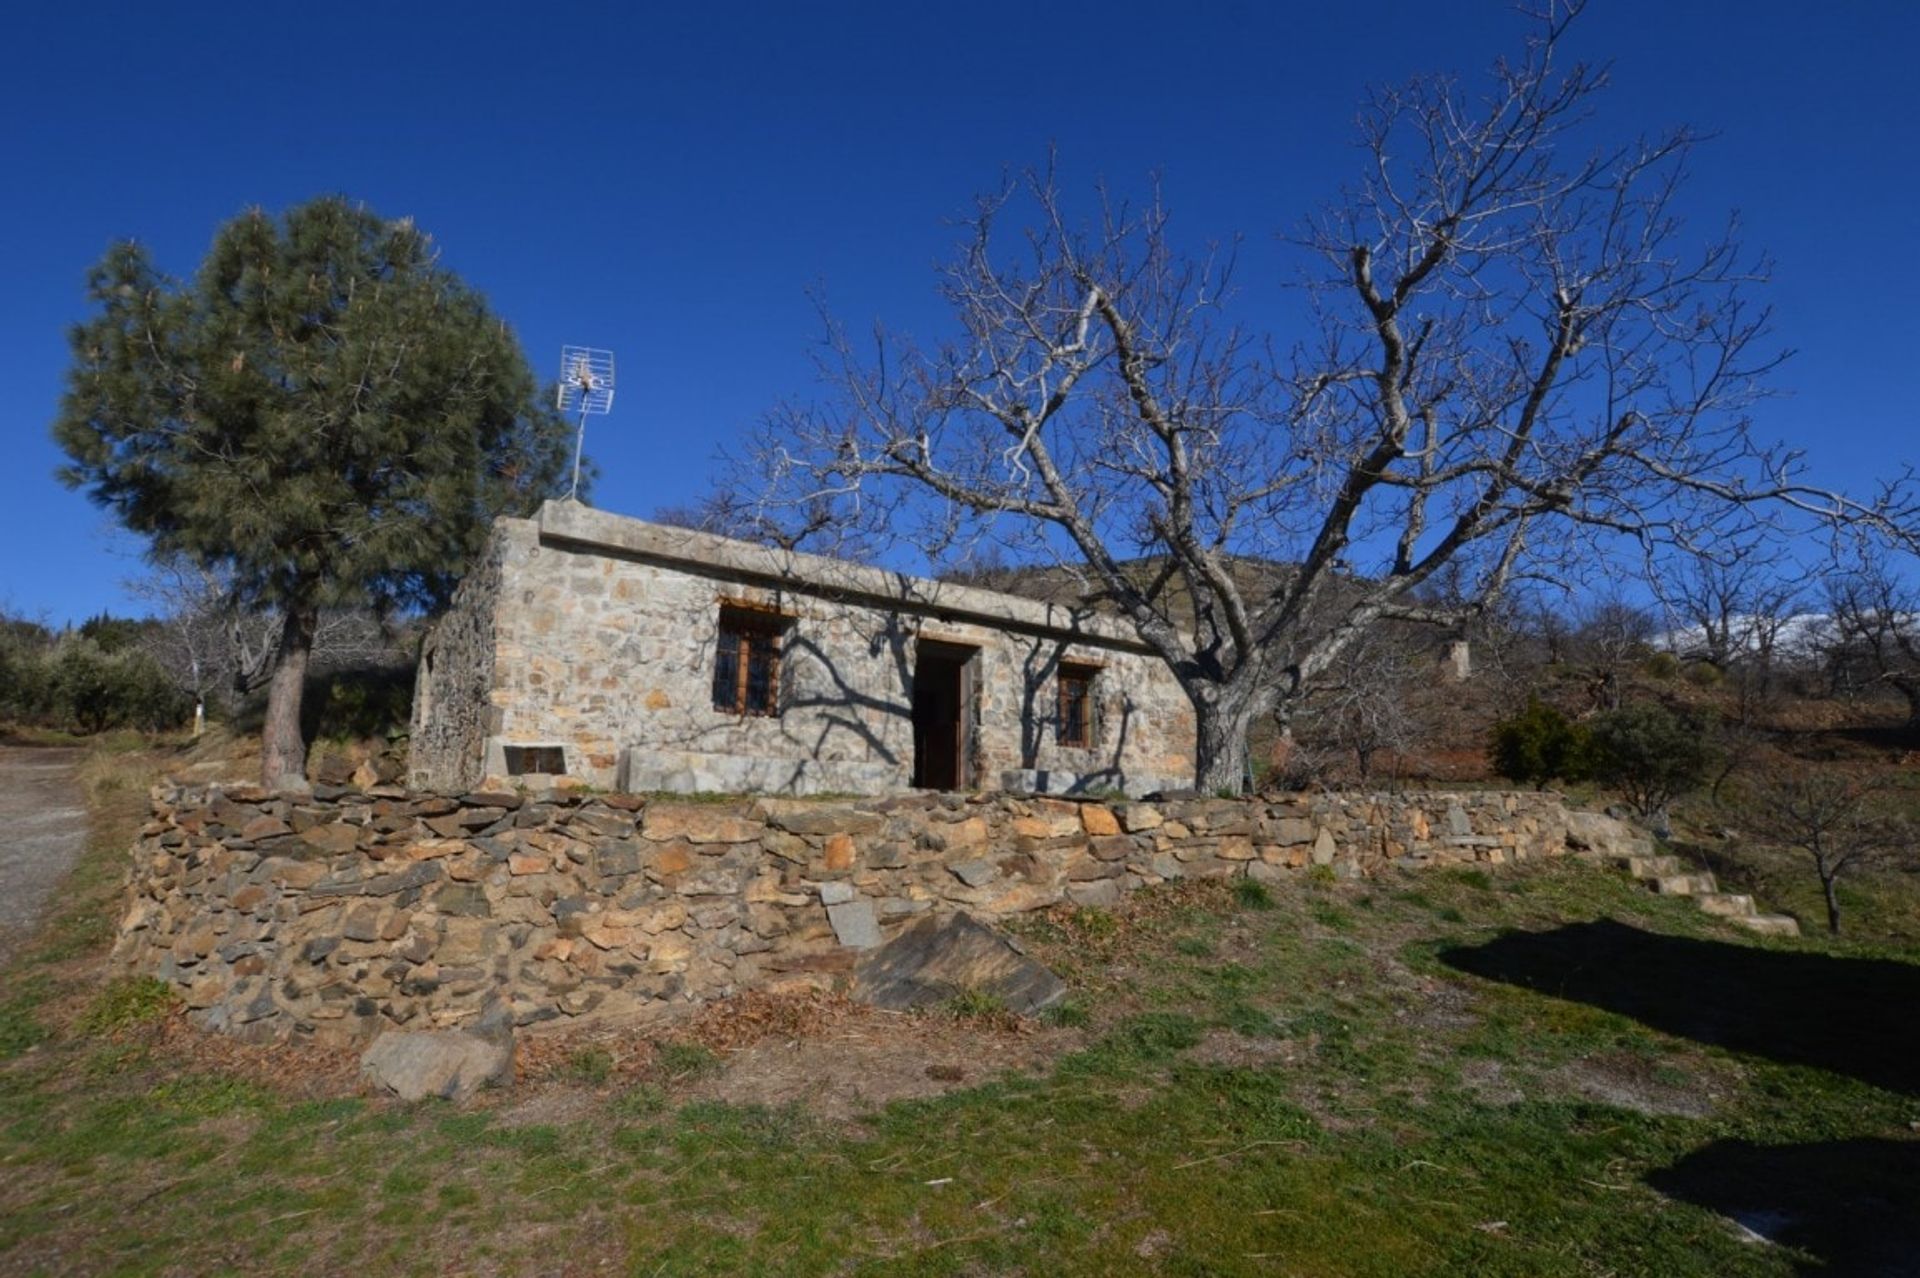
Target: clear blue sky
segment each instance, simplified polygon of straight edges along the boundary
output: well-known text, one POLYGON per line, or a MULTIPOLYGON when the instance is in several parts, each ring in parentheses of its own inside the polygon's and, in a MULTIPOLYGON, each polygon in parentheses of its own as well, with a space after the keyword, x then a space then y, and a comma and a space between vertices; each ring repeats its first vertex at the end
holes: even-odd
MULTIPOLYGON (((972 194, 1058 146, 1068 176, 1138 190, 1154 171, 1189 243, 1246 235, 1240 287, 1262 295, 1285 276, 1271 233, 1291 226, 1354 170, 1351 123, 1362 87, 1425 70, 1477 71, 1516 40, 1521 24, 1500 0, 1351 4, 1057 3, 501 6, 481 1, 448 8, 394 4, 32 5, 11 13, 0 49, 0 243, 10 262, 0 300, 0 428, 9 449, 0 487, 0 606, 56 622, 129 606, 121 582, 140 572, 139 546, 51 476, 60 459, 48 438, 86 269, 116 237, 141 238, 173 274, 192 272, 218 223, 251 204, 277 209, 323 192, 347 192, 387 216, 412 215, 515 328, 547 378, 563 341, 615 348, 622 376, 615 416, 594 421, 588 445, 604 467, 596 504, 635 515, 696 496, 715 452, 779 400, 811 390, 812 286, 856 329, 876 319, 931 337, 941 325, 931 277, 972 194)), ((1719 134, 1697 160, 1689 205, 1704 224, 1737 207, 1749 242, 1772 251, 1781 341, 1798 349, 1762 419, 1769 433, 1807 446, 1825 479, 1857 487, 1920 450, 1911 374, 1920 348, 1920 311, 1907 301, 1920 234, 1920 5, 1901 0, 1815 5, 1800 0, 1595 0, 1573 43, 1579 55, 1616 64, 1608 121, 1629 132, 1685 122, 1719 134)))

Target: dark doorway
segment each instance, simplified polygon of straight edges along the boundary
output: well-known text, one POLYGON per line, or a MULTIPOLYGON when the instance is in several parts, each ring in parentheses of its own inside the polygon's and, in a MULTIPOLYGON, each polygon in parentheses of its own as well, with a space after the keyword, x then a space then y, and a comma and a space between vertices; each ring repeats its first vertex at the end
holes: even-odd
POLYGON ((976 649, 959 645, 922 641, 917 645, 912 694, 912 718, 914 742, 913 786, 926 789, 958 790, 971 788, 973 672, 976 649))

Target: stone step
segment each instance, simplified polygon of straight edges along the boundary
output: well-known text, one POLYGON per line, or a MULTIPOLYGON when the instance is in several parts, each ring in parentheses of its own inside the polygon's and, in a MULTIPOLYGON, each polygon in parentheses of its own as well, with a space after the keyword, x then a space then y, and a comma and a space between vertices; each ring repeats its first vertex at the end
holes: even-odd
POLYGON ((1649 878, 1646 883, 1656 892, 1665 895, 1694 896, 1717 893, 1717 884, 1712 874, 1702 873, 1668 875, 1649 878))
POLYGON ((1757 913, 1753 898, 1746 894, 1711 892, 1696 896, 1698 907, 1705 913, 1731 919, 1751 918, 1757 913))
POLYGON ((1774 914, 1756 914, 1748 916, 1732 916, 1729 921, 1761 935, 1797 937, 1801 934, 1797 921, 1789 916, 1774 914))
POLYGON ((1685 870, 1678 857, 1673 855, 1628 856, 1625 860, 1627 871, 1635 878, 1651 879, 1683 874, 1685 870))

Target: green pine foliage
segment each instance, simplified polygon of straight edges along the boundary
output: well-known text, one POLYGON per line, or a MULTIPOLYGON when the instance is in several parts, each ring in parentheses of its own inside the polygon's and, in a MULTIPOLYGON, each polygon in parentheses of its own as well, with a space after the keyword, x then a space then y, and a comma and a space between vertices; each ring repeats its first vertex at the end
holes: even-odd
POLYGON ((1497 722, 1492 729, 1491 752, 1496 771, 1513 781, 1541 786, 1551 781, 1575 782, 1586 778, 1591 770, 1590 746, 1587 731, 1556 708, 1532 696, 1523 711, 1510 718, 1497 722))
MULTIPOLYGON (((542 393, 514 334, 477 293, 440 264, 431 240, 408 220, 387 220, 341 197, 323 197, 274 217, 254 209, 223 225, 193 280, 163 276, 137 243, 116 244, 88 276, 93 315, 71 332, 72 366, 53 436, 71 461, 59 474, 151 542, 153 552, 230 570, 242 605, 282 609, 291 622, 280 660, 304 662, 312 619, 321 606, 369 606, 382 611, 432 609, 443 603, 499 513, 525 513, 555 491, 570 459, 572 432, 542 393)), ((298 706, 281 705, 268 721, 298 724, 298 706)))

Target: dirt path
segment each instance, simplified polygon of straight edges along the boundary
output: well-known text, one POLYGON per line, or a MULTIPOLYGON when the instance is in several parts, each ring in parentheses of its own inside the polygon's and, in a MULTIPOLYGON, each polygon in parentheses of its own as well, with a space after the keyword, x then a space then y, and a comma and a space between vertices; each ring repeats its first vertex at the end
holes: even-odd
POLYGON ((85 811, 79 797, 74 772, 83 752, 77 749, 0 747, 0 964, 6 964, 31 932, 51 894, 83 850, 86 840, 85 811))

